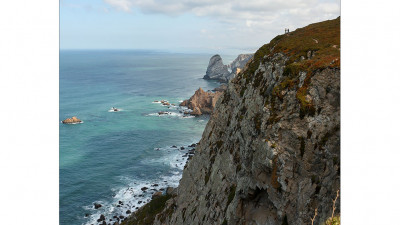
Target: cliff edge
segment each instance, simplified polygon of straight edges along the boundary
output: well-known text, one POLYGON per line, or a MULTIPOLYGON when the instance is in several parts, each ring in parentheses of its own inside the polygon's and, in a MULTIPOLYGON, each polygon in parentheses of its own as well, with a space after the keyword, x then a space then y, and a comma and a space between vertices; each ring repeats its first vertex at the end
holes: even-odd
MULTIPOLYGON (((336 19, 313 24, 289 33, 278 36, 259 49, 244 69, 228 84, 228 88, 219 99, 203 134, 195 155, 185 168, 176 195, 168 197, 157 212, 148 219, 152 224, 267 224, 271 225, 292 224, 310 224, 316 209, 318 213, 313 224, 322 224, 332 215, 332 201, 340 187, 340 17, 336 19)), ((122 224, 137 224, 134 219, 141 215, 140 210, 122 224)), ((336 202, 336 214, 340 214, 340 197, 336 202)))

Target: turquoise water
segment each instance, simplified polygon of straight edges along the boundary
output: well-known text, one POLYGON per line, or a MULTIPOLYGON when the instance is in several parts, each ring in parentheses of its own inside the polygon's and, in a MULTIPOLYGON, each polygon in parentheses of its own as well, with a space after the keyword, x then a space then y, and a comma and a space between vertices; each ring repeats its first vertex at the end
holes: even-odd
MULTIPOLYGON (((141 191, 142 187, 154 188, 150 186, 157 183, 157 189, 178 185, 186 158, 182 156, 189 150, 188 145, 198 142, 208 120, 208 116, 194 117, 183 117, 178 107, 168 107, 152 102, 156 100, 166 100, 176 104, 192 95, 197 88, 201 87, 206 90, 210 90, 218 86, 218 83, 201 79, 205 73, 211 55, 199 54, 178 54, 137 51, 60 51, 60 121, 73 116, 79 117, 84 123, 74 125, 60 124, 60 225, 96 224, 100 214, 105 215, 107 221, 114 216, 125 215, 128 209, 132 211, 144 204, 155 190, 141 191), (170 115, 157 116, 159 111, 171 111, 170 115), (111 107, 121 108, 120 112, 109 112, 111 107), (173 145, 186 147, 182 151, 170 147, 173 145), (102 203, 102 208, 94 209, 93 203, 102 203), (122 201, 123 205, 118 206, 118 201, 122 201)), ((233 60, 235 56, 222 56, 228 62, 233 60)))

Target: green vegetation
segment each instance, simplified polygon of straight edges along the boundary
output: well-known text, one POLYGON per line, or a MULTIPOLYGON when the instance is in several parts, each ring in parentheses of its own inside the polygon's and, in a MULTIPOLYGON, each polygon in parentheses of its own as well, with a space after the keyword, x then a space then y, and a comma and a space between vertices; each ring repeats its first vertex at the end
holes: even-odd
MULTIPOLYGON (((238 80, 245 79, 246 86, 253 78, 255 88, 262 85, 261 94, 265 97, 270 96, 273 98, 266 100, 265 105, 273 104, 276 99, 283 101, 282 90, 289 89, 297 89, 296 98, 300 105, 300 118, 307 116, 314 116, 317 111, 311 99, 307 99, 308 88, 312 77, 316 71, 327 68, 340 68, 340 16, 336 19, 312 24, 289 33, 277 36, 267 44, 264 45, 256 52, 247 69, 238 74, 238 80), (254 74, 260 64, 271 59, 277 53, 283 53, 288 59, 285 64, 283 75, 285 78, 277 85, 273 89, 272 93, 266 93, 266 84, 262 84, 262 73, 254 74), (306 76, 302 86, 298 88, 300 72, 305 72, 306 76)), ((266 123, 269 124, 276 122, 276 118, 274 116, 266 123)), ((270 110, 272 115, 275 113, 273 105, 270 110)), ((242 87, 241 95, 242 97, 245 89, 242 87)), ((318 113, 320 112, 321 108, 319 108, 318 113)))
POLYGON ((166 201, 170 199, 173 195, 164 195, 153 199, 133 214, 134 216, 129 217, 126 221, 120 224, 122 225, 149 225, 153 224, 154 221, 157 214, 158 214, 164 209, 166 201))
POLYGON ((336 216, 332 218, 329 218, 327 221, 326 219, 325 225, 340 225, 340 216, 336 216))
POLYGON ((230 203, 231 203, 235 196, 236 192, 236 185, 232 185, 230 188, 230 190, 228 196, 228 200, 226 205, 225 210, 226 211, 230 203))
POLYGON ((223 223, 220 225, 227 225, 228 224, 226 219, 224 219, 223 223))

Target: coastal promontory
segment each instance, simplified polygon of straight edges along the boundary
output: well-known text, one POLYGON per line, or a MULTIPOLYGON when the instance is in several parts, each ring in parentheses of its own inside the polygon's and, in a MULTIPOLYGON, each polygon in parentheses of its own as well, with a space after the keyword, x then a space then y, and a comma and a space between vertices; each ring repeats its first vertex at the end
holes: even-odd
POLYGON ((210 119, 196 148, 196 153, 185 167, 182 178, 175 194, 166 194, 154 200, 131 215, 123 224, 166 224, 184 225, 189 224, 267 224, 271 225, 294 224, 310 224, 313 217, 313 224, 324 224, 328 220, 339 220, 340 210, 340 75, 340 16, 337 19, 316 23, 276 37, 259 49, 245 67, 228 83, 228 87, 219 98, 210 119))

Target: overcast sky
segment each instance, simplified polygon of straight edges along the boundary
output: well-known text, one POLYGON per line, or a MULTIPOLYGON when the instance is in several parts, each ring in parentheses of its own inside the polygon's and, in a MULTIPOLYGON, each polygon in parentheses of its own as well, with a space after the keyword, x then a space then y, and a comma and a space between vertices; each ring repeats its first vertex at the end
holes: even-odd
POLYGON ((188 52, 233 54, 253 52, 277 35, 284 33, 285 28, 293 30, 315 22, 337 18, 340 14, 340 0, 229 0, 205 0, 201 1, 189 0, 60 0, 60 49, 147 49, 177 52, 188 52))

